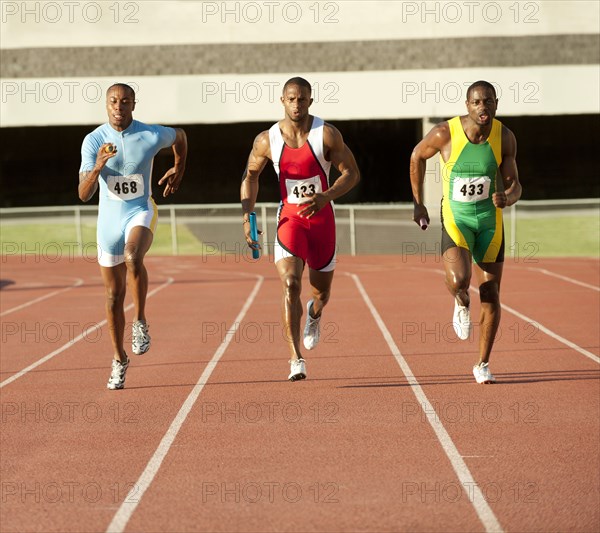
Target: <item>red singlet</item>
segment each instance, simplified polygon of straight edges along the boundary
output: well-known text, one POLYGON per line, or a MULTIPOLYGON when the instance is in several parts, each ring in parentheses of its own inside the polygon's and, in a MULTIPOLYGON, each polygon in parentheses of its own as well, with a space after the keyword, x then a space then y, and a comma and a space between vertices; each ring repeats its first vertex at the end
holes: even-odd
POLYGON ((274 167, 279 179, 281 199, 277 222, 277 244, 290 254, 303 259, 312 270, 331 270, 332 263, 335 259, 336 241, 334 212, 332 203, 328 204, 309 219, 298 216, 304 194, 322 193, 329 188, 329 171, 332 163, 325 160, 323 145, 323 120, 313 116, 313 122, 306 142, 299 148, 290 148, 283 140, 278 122, 269 129, 270 147, 274 167))

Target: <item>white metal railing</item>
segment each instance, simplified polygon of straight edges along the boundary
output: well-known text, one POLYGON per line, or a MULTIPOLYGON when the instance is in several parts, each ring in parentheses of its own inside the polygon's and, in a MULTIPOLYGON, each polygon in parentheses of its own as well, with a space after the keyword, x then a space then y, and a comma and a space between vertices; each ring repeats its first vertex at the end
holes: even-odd
MULTIPOLYGON (((412 222, 412 203, 397 203, 395 204, 339 204, 335 206, 338 227, 343 227, 347 232, 347 253, 355 255, 359 254, 358 229, 366 227, 402 229, 405 235, 407 231, 419 229, 412 222), (364 214, 371 212, 370 217, 364 214)), ((240 203, 226 204, 183 204, 158 206, 161 221, 167 214, 170 227, 171 249, 173 255, 179 255, 178 224, 199 223, 207 225, 214 224, 218 225, 231 224, 231 229, 238 238, 242 234, 238 227, 241 214, 240 203)), ((76 205, 72 206, 58 206, 7 208, 0 208, 0 221, 2 225, 21 223, 30 223, 41 217, 48 221, 54 217, 64 220, 64 216, 71 217, 74 225, 79 253, 83 255, 83 225, 97 215, 98 205, 76 205)), ((510 248, 513 256, 517 247, 516 239, 518 220, 541 212, 547 214, 569 213, 576 216, 581 213, 600 213, 600 199, 574 199, 566 200, 520 201, 506 210, 506 215, 510 221, 510 248)), ((259 217, 259 223, 263 231, 263 245, 266 254, 270 252, 269 227, 274 221, 278 203, 257 203, 255 208, 259 217)), ((434 222, 439 219, 439 209, 435 206, 429 206, 430 216, 434 222)), ((415 234, 424 240, 435 238, 431 233, 426 234, 419 231, 415 234)), ((392 243, 388 253, 392 252, 398 230, 390 234, 392 243)), ((435 240, 440 237, 436 233, 435 240)))

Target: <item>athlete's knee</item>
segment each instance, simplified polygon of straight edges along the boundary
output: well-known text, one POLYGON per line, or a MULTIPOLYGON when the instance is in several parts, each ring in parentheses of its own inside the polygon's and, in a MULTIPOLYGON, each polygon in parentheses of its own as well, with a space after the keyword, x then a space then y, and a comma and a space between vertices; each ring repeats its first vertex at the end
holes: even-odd
POLYGON ((139 274, 143 267, 144 254, 139 253, 139 251, 135 248, 130 248, 125 250, 124 259, 125 259, 125 263, 129 272, 136 276, 139 274))
POLYGON ((486 281, 479 286, 480 298, 482 303, 491 304, 496 307, 499 307, 500 303, 499 292, 499 287, 497 281, 486 281))
POLYGON ((446 284, 448 288, 452 293, 456 294, 468 290, 470 283, 470 279, 465 275, 461 273, 451 272, 446 274, 446 284))
POLYGON ((111 311, 117 308, 122 306, 125 298, 125 286, 111 286, 106 288, 105 292, 106 304, 111 311))
POLYGON ((328 290, 323 290, 316 293, 314 293, 314 298, 319 300, 321 302, 322 306, 324 306, 329 302, 331 293, 330 289, 326 289, 328 290))
POLYGON ((283 277, 283 290, 287 297, 299 297, 301 290, 301 279, 297 276, 293 274, 288 274, 283 277))

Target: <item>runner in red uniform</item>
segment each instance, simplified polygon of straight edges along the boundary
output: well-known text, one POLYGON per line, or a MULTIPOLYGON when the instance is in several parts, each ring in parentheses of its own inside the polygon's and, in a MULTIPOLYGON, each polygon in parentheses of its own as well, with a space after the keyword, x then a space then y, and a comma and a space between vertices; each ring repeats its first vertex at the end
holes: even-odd
POLYGON ((254 208, 258 192, 259 177, 268 160, 272 161, 279 179, 281 199, 277 220, 277 236, 275 244, 275 263, 282 282, 283 294, 282 310, 284 327, 291 355, 289 380, 294 381, 306 378, 306 365, 300 350, 300 322, 302 314, 301 293, 301 282, 305 264, 308 264, 312 298, 308 303, 303 343, 307 350, 313 349, 319 340, 321 311, 329 300, 335 262, 335 223, 333 201, 347 192, 358 183, 360 176, 353 154, 344 143, 342 136, 335 127, 307 113, 312 102, 310 84, 302 78, 297 77, 286 81, 281 99, 285 113, 285 118, 256 137, 250 154, 241 189, 244 231, 249 246, 256 248, 259 244, 251 239, 248 218, 254 208), (342 174, 330 188, 328 179, 332 163, 342 174))

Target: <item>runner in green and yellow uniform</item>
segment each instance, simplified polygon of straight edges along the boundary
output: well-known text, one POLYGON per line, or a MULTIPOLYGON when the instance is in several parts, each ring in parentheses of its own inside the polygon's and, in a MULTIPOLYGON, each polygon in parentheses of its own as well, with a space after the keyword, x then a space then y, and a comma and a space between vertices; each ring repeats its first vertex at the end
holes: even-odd
POLYGON ((495 118, 498 101, 493 85, 485 81, 477 81, 467 89, 466 105, 468 114, 437 124, 415 148, 411 157, 410 175, 414 201, 414 220, 418 223, 423 216, 429 223, 429 215, 423 203, 423 185, 427 160, 439 152, 442 164, 443 193, 442 206, 442 255, 446 273, 446 285, 455 299, 453 323, 457 336, 463 340, 468 339, 472 330, 469 289, 474 261, 478 280, 481 302, 479 360, 472 370, 478 383, 491 383, 496 380, 487 366, 500 319, 500 307, 499 292, 504 260, 504 235, 502 219, 502 209, 513 204, 520 198, 522 189, 519 182, 516 161, 516 140, 514 134, 495 118))

